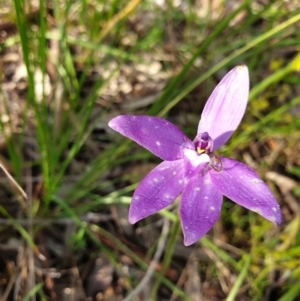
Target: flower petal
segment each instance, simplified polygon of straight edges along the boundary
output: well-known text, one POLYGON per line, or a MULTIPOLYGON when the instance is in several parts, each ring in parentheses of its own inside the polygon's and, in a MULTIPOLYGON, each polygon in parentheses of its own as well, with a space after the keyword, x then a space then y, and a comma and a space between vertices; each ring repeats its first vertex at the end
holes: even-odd
POLYGON ((186 150, 184 154, 185 154, 184 158, 184 162, 185 174, 186 178, 191 178, 193 177, 200 172, 200 171, 206 163, 210 162, 210 157, 206 154, 205 153, 200 155, 197 154, 196 151, 192 150, 186 150))
POLYGON ((219 216, 222 204, 222 196, 214 186, 208 174, 204 175, 199 174, 188 181, 188 185, 184 188, 180 205, 180 216, 184 238, 184 244, 187 246, 194 243, 211 229, 219 216))
POLYGON ((109 126, 123 135, 131 139, 147 149, 154 154, 164 160, 171 161, 181 159, 186 148, 194 149, 193 143, 173 124, 163 119, 157 117, 140 115, 121 115, 114 118, 109 122, 109 126))
POLYGON ((253 170, 246 165, 234 160, 228 158, 220 157, 223 167, 223 171, 217 172, 211 169, 210 174, 212 181, 220 192, 236 203, 259 214, 265 218, 280 225, 282 218, 280 208, 272 193, 267 186, 253 170))
POLYGON ((181 193, 186 182, 184 178, 184 160, 178 160, 176 161, 164 161, 151 171, 140 183, 134 193, 129 211, 129 222, 133 224, 142 219, 164 208, 174 201, 177 196, 181 193))
POLYGON ((244 65, 242 66, 238 66, 230 71, 221 81, 214 90, 210 96, 203 110, 200 122, 198 128, 198 134, 201 133, 208 132, 209 136, 213 139, 213 150, 217 149, 227 141, 238 126, 244 114, 248 100, 249 88, 249 79, 248 68, 244 65))

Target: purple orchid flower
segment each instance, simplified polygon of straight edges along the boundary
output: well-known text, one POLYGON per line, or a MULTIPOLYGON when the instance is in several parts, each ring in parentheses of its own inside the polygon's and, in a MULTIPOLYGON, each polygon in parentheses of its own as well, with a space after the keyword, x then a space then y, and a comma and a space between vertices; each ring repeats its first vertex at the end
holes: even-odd
POLYGON ((151 171, 140 183, 134 193, 129 211, 129 223, 134 223, 166 207, 181 193, 180 216, 184 237, 184 244, 188 246, 194 243, 211 229, 220 214, 223 195, 240 205, 259 214, 265 218, 277 224, 281 224, 281 215, 280 208, 268 187, 253 170, 244 164, 232 159, 216 155, 213 152, 222 146, 231 136, 239 124, 244 114, 248 100, 249 86, 249 78, 247 66, 238 66, 229 72, 216 87, 205 105, 198 128, 198 132, 193 142, 186 137, 175 125, 163 119, 151 116, 133 115, 122 115, 114 118, 109 122, 109 126, 123 135, 133 140, 153 153, 164 161, 151 171))

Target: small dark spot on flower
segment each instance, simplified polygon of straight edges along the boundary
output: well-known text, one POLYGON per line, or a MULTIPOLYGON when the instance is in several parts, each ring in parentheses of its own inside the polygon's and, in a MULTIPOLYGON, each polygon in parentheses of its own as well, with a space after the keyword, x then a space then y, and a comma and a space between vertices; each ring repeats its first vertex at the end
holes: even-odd
POLYGON ((217 172, 219 172, 223 170, 223 166, 222 161, 219 156, 213 155, 210 160, 210 166, 217 172))

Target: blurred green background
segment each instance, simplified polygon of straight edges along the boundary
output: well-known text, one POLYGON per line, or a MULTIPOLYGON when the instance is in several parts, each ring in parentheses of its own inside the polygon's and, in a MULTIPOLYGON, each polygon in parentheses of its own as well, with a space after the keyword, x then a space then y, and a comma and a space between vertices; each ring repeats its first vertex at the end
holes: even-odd
POLYGON ((15 1, 0 0, 0 161, 3 169, 10 173, 28 195, 27 199, 15 182, 2 171, 0 182, 0 300, 208 300, 278 300, 283 301, 300 300, 300 184, 300 4, 298 0, 223 1, 219 0, 139 0, 15 1), (225 199, 221 216, 212 231, 191 247, 184 247, 177 211, 178 200, 169 208, 133 226, 128 223, 127 215, 132 193, 139 182, 160 160, 152 154, 109 129, 107 123, 111 118, 120 114, 147 114, 167 118, 193 139, 205 101, 221 78, 233 67, 245 63, 250 70, 251 90, 247 111, 239 128, 219 153, 244 162, 256 170, 273 192, 282 209, 283 223, 279 227, 225 199))

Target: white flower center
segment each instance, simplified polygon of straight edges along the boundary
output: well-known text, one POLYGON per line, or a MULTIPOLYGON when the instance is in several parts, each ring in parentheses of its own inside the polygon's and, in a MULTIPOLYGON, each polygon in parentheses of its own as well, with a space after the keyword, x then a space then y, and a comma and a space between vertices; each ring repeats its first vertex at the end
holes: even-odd
POLYGON ((186 149, 184 152, 185 157, 186 157, 193 167, 197 167, 201 164, 210 162, 210 157, 205 153, 204 153, 200 155, 195 151, 190 149, 186 149))

